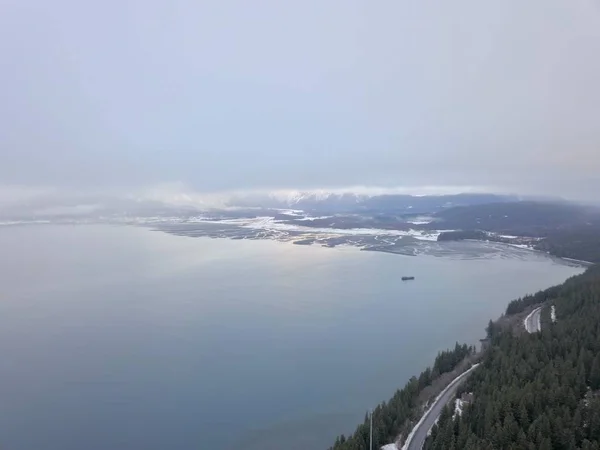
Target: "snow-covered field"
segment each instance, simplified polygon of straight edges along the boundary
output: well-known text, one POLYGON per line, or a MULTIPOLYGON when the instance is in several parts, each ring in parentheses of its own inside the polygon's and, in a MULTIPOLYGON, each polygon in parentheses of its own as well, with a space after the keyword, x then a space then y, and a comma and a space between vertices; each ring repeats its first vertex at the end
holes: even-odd
MULTIPOLYGON (((269 216, 250 218, 221 219, 217 220, 198 216, 187 219, 185 223, 208 223, 230 225, 238 226, 244 228, 272 231, 292 231, 302 233, 315 234, 331 236, 379 236, 410 237, 424 241, 436 241, 440 233, 447 230, 423 231, 425 230, 401 230, 370 228, 346 228, 314 227, 285 223, 269 216)), ((324 216, 320 217, 306 217, 299 220, 306 221, 327 218, 331 216, 324 216)))

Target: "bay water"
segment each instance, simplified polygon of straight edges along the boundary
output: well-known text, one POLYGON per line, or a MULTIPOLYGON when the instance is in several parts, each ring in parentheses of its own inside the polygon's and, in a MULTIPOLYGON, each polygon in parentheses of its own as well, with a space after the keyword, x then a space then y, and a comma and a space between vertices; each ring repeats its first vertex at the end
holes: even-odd
POLYGON ((443 256, 408 256, 362 251, 348 247, 334 249, 277 242, 180 237, 137 227, 88 225, 40 225, 0 227, 0 447, 15 450, 163 450, 276 450, 325 450, 339 432, 350 433, 368 408, 387 398, 433 361, 437 352, 460 342, 477 343, 489 319, 498 317, 511 299, 556 284, 584 270, 537 253, 507 247, 499 250, 475 243, 449 243, 453 250, 443 256), (415 281, 403 282, 401 276, 415 276, 415 281))

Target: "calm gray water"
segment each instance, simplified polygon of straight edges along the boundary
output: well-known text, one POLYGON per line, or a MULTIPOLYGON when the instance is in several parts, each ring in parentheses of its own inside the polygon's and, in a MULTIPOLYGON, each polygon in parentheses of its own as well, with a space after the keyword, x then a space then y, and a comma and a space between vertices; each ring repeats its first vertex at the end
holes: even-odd
POLYGON ((218 240, 182 237, 137 228, 98 226, 27 226, 0 228, 0 447, 15 450, 134 450, 324 449, 335 434, 351 431, 368 407, 391 396, 407 379, 431 363, 437 352, 459 341, 476 342, 490 318, 499 316, 510 299, 557 283, 581 271, 534 253, 507 249, 477 258, 477 244, 464 244, 466 257, 404 256, 347 249, 329 249, 266 241, 218 240), (416 275, 415 282, 400 282, 401 275, 416 275))

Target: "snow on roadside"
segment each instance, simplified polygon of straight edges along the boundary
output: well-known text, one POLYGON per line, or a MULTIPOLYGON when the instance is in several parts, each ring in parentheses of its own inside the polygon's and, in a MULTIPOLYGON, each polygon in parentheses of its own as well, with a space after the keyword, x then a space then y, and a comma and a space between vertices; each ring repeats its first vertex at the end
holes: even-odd
POLYGON ((397 448, 396 444, 388 444, 381 447, 381 450, 398 450, 398 446, 397 448))
POLYGON ((405 440, 404 444, 400 450, 407 450, 412 440, 414 435, 417 430, 425 420, 429 414, 433 407, 442 396, 457 383, 464 377, 478 367, 481 363, 477 363, 458 376, 453 380, 449 384, 435 399, 429 406, 423 414, 421 418, 413 428, 405 440))
POLYGON ((439 425, 438 424, 439 420, 439 416, 434 422, 431 428, 428 430, 427 435, 427 436, 431 436, 432 430, 433 430, 433 426, 439 425))

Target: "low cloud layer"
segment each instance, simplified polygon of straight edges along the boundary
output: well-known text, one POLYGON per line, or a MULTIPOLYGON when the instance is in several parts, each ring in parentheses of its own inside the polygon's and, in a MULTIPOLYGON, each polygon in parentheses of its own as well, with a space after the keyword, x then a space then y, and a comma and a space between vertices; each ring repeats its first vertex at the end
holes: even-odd
POLYGON ((0 107, 0 183, 33 190, 48 186, 61 191, 95 192, 116 189, 126 190, 177 180, 196 192, 357 186, 409 187, 438 186, 476 186, 485 189, 593 200, 600 187, 600 4, 597 0, 469 1, 380 2, 376 4, 355 1, 253 2, 131 1, 81 2, 62 0, 50 2, 9 1, 0 6, 0 54, 5 68, 0 75, 3 97, 0 107))

